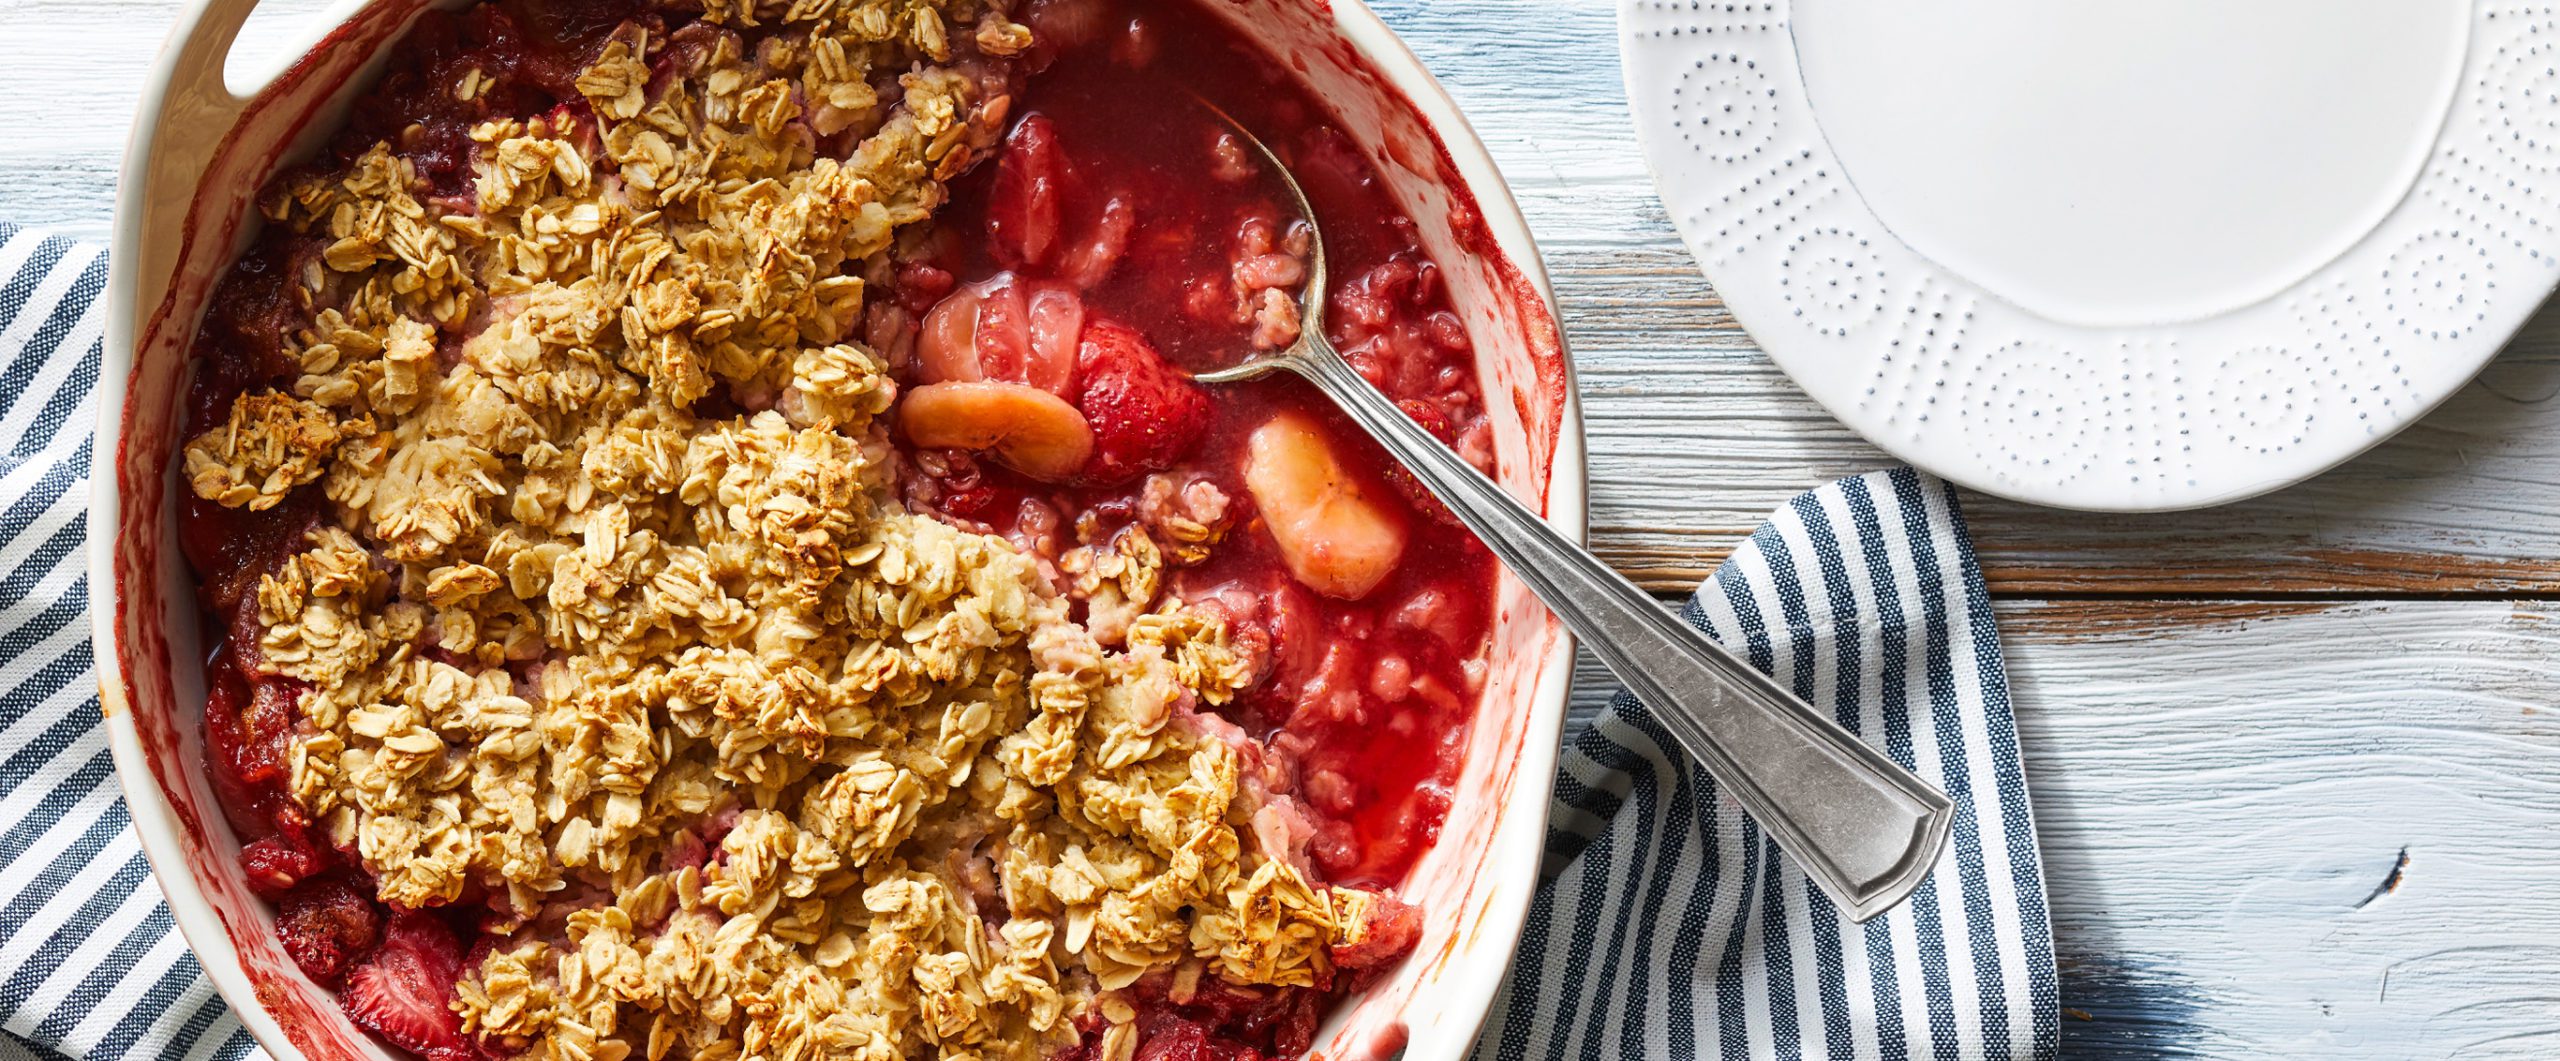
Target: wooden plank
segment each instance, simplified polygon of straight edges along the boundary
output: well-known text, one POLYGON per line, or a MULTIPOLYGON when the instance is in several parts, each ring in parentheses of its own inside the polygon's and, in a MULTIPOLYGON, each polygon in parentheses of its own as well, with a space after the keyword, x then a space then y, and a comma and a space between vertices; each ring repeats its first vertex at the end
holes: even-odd
MULTIPOLYGON (((2063 971, 2064 1057, 2262 1058, 2550 1057, 2560 1048, 2560 858, 2560 663, 2560 629, 2542 605, 2488 601, 2300 602, 2069 601, 2008 603, 2000 612, 2063 971)), ((1615 684, 1586 658, 1575 717, 1596 713, 1615 684)))
MULTIPOLYGON (((0 223, 46 226, 80 238, 103 240, 109 231, 118 166, 146 74, 181 6, 181 0, 8 0, 0 5, 0 84, 14 103, 0 109, 0 223)), ((241 33, 233 58, 244 62, 274 57, 283 41, 298 39, 328 0, 262 0, 241 33)))

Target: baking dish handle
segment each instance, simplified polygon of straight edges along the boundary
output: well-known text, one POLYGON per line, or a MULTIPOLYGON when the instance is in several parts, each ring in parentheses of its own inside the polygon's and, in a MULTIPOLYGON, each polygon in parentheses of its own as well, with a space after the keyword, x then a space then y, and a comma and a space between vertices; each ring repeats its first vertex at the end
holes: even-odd
POLYGON ((188 216, 200 185, 248 107, 248 100, 231 92, 225 82, 225 67, 231 48, 259 0, 204 0, 172 34, 143 98, 158 105, 138 114, 125 166, 124 209, 139 209, 139 224, 129 228, 139 245, 116 248, 133 265, 138 307, 160 306, 189 239, 188 216))

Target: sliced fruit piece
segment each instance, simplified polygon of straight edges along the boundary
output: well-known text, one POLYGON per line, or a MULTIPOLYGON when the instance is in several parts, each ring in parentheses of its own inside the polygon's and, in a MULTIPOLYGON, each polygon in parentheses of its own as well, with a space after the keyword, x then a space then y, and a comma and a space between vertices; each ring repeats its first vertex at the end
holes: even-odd
POLYGON ((1042 386, 1029 376, 1030 325, 1025 288, 1009 273, 1001 273, 972 285, 979 293, 971 339, 978 379, 1042 386))
POLYGON ((980 307, 985 295, 977 284, 963 285, 934 304, 924 315, 918 336, 917 355, 918 378, 924 383, 984 380, 976 343, 980 307))
MULTIPOLYGON (((283 679, 269 677, 247 682, 234 678, 215 682, 209 690, 205 724, 206 755, 244 785, 258 788, 278 782, 285 776, 286 743, 297 712, 299 693, 283 679)), ((232 675, 251 673, 252 662, 234 657, 223 662, 232 675)), ((255 602, 247 602, 242 609, 254 616, 255 602)))
POLYGON ((329 866, 328 859, 307 839, 295 831, 281 831, 245 845, 241 853, 241 861, 247 881, 253 892, 273 900, 284 895, 305 880, 327 870, 329 866))
POLYGON ((1224 1044, 1211 1044, 1206 1027, 1188 1020, 1169 1016, 1156 1021, 1134 1053, 1133 1061, 1219 1061, 1224 1044))
POLYGON ((1073 393, 1086 311, 1082 298, 1074 291, 1053 283, 1033 282, 1027 296, 1028 333, 1025 352, 1027 366, 1022 381, 1064 396, 1073 393))
MULTIPOLYGON (((1009 135, 993 179, 986 221, 990 251, 1000 263, 1010 267, 1042 264, 1056 248, 1060 240, 1060 204, 1067 167, 1050 120, 1037 114, 1025 118, 1009 135)), ((1060 21, 1068 21, 1070 5, 1050 4, 1060 21)))
POLYGON ((1115 193, 1109 196, 1083 239, 1060 255, 1059 274, 1080 289, 1090 291, 1107 278, 1126 252, 1135 223, 1135 209, 1132 199, 1124 194, 1115 193))
POLYGON ((1291 574, 1314 591, 1343 600, 1359 600, 1378 586, 1395 567, 1409 534, 1402 514, 1351 470, 1312 420, 1295 412, 1282 412, 1256 429, 1248 439, 1242 475, 1291 574))
POLYGON ((430 913, 411 912, 395 915, 373 955, 347 975, 340 1002, 355 1021, 394 1045, 432 1061, 476 1061, 478 1054, 462 1032, 460 1018, 452 1009, 455 985, 461 968, 462 948, 451 932, 430 913))
POLYGON ((1095 457, 1079 479, 1089 486, 1115 485, 1144 474, 1172 468, 1195 447, 1211 421, 1211 406, 1206 393, 1163 359, 1144 337, 1132 327, 1096 317, 1085 324, 1076 367, 1084 383, 1076 404, 1091 427, 1095 438, 1095 457))
POLYGON ((1085 315, 1082 300, 1071 290, 1055 283, 1019 280, 1013 273, 1003 272, 962 286, 937 303, 925 316, 919 336, 918 365, 922 383, 991 381, 1021 383, 1068 397, 1076 379, 1077 343, 1085 315))
POLYGON ((305 881, 280 899, 277 917, 277 935, 286 952, 307 976, 324 985, 335 986, 359 956, 374 948, 382 923, 381 909, 340 875, 305 881))
POLYGON ((979 451, 1029 477, 1050 482, 1064 481, 1083 467, 1094 450, 1094 436, 1083 414, 1053 393, 1023 384, 981 381, 926 384, 909 390, 900 403, 900 423, 909 439, 917 446, 979 451))
POLYGON ((1353 970, 1375 968, 1400 959, 1412 951, 1421 934, 1422 920, 1420 909, 1386 893, 1355 893, 1350 912, 1357 919, 1347 926, 1340 940, 1331 949, 1331 956, 1338 966, 1353 970))
MULTIPOLYGON (((244 765, 241 759, 243 712, 253 696, 249 682, 241 676, 244 668, 234 662, 234 654, 226 647, 207 665, 207 700, 201 722, 209 778, 213 786, 216 800, 236 835, 258 838, 273 828, 267 805, 275 787, 243 777, 244 765)), ((247 610, 254 612, 254 603, 247 610)))

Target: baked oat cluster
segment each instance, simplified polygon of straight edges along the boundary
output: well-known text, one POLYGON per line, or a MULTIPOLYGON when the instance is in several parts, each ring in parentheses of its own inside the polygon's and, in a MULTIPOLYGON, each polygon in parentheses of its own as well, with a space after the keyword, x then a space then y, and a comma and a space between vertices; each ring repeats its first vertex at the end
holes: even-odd
POLYGON ((592 110, 482 124, 469 197, 436 196, 388 143, 268 203, 269 217, 324 244, 298 275, 300 377, 286 390, 247 393, 184 450, 184 474, 205 500, 257 511, 316 481, 328 504, 298 552, 256 584, 257 668, 307 685, 289 747, 289 794, 397 910, 484 903, 497 940, 463 962, 456 1005, 464 1032, 494 1050, 541 1058, 1044 1058, 1100 1027, 1100 1057, 1129 1058, 1139 1035, 1124 992, 1146 977, 1180 1001, 1206 984, 1322 986, 1396 902, 1376 892, 1311 883, 1302 816, 1266 787, 1257 746, 1211 713, 1254 677, 1220 618, 1169 597, 1165 569, 1200 558, 1221 529, 1215 488, 1165 479, 1146 486, 1165 515, 1044 565, 1006 541, 905 509, 884 417, 898 390, 881 358, 850 338, 895 233, 932 215, 949 179, 994 142, 1008 106, 1000 64, 1030 43, 1026 28, 976 0, 820 0, 742 5, 714 1, 699 22, 665 39, 626 24, 576 80, 592 110), (877 71, 900 68, 902 93, 883 103, 877 71), (814 147, 839 135, 859 141, 841 160, 814 147))

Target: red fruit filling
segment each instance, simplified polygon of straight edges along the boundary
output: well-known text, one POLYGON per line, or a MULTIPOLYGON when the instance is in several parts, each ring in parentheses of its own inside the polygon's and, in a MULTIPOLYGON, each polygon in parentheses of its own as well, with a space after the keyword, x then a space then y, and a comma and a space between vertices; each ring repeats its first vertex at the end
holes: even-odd
POLYGON ((305 974, 321 984, 336 985, 359 958, 373 950, 382 932, 382 911, 371 898, 369 882, 340 875, 306 881, 283 894, 278 902, 277 935, 287 953, 305 974))
POLYGON ((454 987, 462 967, 463 949, 452 932, 432 914, 413 912, 394 916, 373 954, 347 974, 341 1000, 348 1014, 359 1024, 391 1043, 430 1061, 473 1061, 481 1055, 463 1034, 459 1016, 453 1011, 454 987))

